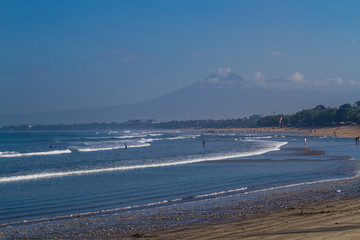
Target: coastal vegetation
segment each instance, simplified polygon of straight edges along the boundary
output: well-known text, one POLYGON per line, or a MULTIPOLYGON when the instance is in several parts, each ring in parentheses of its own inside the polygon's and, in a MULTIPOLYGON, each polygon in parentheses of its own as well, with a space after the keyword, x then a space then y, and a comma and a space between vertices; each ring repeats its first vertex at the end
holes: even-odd
POLYGON ((304 110, 298 112, 294 114, 288 115, 282 115, 282 114, 263 117, 257 121, 257 126, 263 127, 274 126, 324 126, 339 125, 359 123, 360 121, 360 100, 352 105, 348 103, 344 104, 337 108, 326 107, 322 105, 319 105, 312 109, 304 110))
POLYGON ((302 110, 293 114, 281 114, 265 116, 255 115, 248 117, 234 119, 212 120, 196 120, 176 121, 160 122, 153 120, 132 120, 122 123, 118 123, 114 122, 110 123, 90 123, 76 124, 30 125, 28 124, 12 126, 6 126, 0 127, 0 131, 58 131, 87 130, 100 130, 123 129, 188 129, 215 128, 235 128, 252 127, 293 126, 331 126, 355 124, 360 124, 360 100, 352 104, 346 103, 338 107, 326 107, 322 105, 319 105, 312 109, 302 110))

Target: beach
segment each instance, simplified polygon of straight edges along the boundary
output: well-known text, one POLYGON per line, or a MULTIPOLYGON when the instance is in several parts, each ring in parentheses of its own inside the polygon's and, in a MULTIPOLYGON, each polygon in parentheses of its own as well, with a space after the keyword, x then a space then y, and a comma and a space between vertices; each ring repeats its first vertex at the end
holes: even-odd
MULTIPOLYGON (((345 137, 354 138, 360 136, 360 125, 342 125, 344 126, 326 127, 319 127, 315 126, 311 127, 271 127, 249 128, 230 128, 225 130, 232 131, 255 132, 289 132, 298 133, 306 135, 329 136, 345 137)), ((218 129, 215 131, 223 131, 223 129, 218 129)))
MULTIPOLYGON (((94 184, 108 183, 110 179, 117 185, 108 186, 112 191, 125 176, 129 179, 129 183, 134 181, 130 174, 137 173, 150 174, 152 185, 158 174, 163 174, 165 178, 159 182, 159 189, 164 190, 163 184, 175 189, 168 192, 169 196, 177 194, 178 182, 173 186, 169 180, 181 177, 190 182, 185 184, 183 189, 189 190, 189 184, 201 184, 191 192, 180 197, 155 199, 133 207, 126 203, 125 207, 110 207, 99 190, 91 196, 80 195, 84 207, 77 212, 70 214, 77 205, 69 199, 70 210, 64 205, 62 212, 56 206, 64 203, 54 200, 46 200, 50 207, 54 204, 52 216, 39 212, 36 207, 29 206, 29 210, 39 215, 29 219, 29 215, 21 217, 22 212, 17 210, 7 218, 20 220, 8 220, 4 215, 0 224, 0 239, 24 239, 28 238, 49 239, 226 239, 357 239, 360 233, 360 194, 358 190, 360 179, 351 171, 358 168, 358 164, 349 156, 360 150, 351 138, 358 133, 359 128, 355 125, 345 127, 335 128, 274 128, 201 130, 205 134, 189 131, 177 133, 165 133, 151 132, 115 134, 105 147, 104 140, 109 134, 99 136, 85 135, 97 145, 87 145, 79 144, 77 139, 84 141, 84 132, 74 139, 80 148, 76 153, 73 149, 56 152, 58 157, 49 154, 49 160, 58 159, 62 161, 67 156, 84 156, 84 160, 89 159, 89 150, 99 154, 94 156, 104 156, 104 152, 119 154, 134 154, 143 149, 144 153, 149 153, 147 144, 155 147, 165 143, 169 146, 183 147, 188 148, 190 142, 200 146, 202 157, 191 158, 191 165, 180 158, 179 164, 164 162, 161 166, 140 162, 139 167, 133 166, 130 171, 128 166, 100 168, 93 173, 89 170, 55 173, 4 178, 0 179, 11 192, 16 185, 21 191, 24 186, 39 184, 42 188, 53 185, 72 183, 71 179, 85 180, 82 186, 88 186, 91 180, 94 184), (211 148, 216 154, 227 146, 229 150, 238 145, 240 138, 245 149, 251 146, 256 150, 259 143, 269 148, 265 154, 261 152, 233 155, 204 155, 207 148, 211 148), (122 139, 126 138, 130 148, 120 152, 114 144, 114 139, 122 139), (270 175, 256 177, 253 187, 243 181, 260 171, 270 175), (234 187, 225 189, 221 184, 216 191, 215 185, 230 180, 234 187), (309 136, 309 148, 301 147, 303 136, 309 136), (95 197, 103 206, 98 210, 93 208, 92 201, 95 197), (206 189, 211 184, 212 189, 201 192, 206 177, 206 189), (335 137, 330 135, 334 130, 339 134, 335 137), (206 148, 201 143, 206 136, 206 148), (217 173, 213 179, 208 173, 217 173), (202 173, 200 180, 195 179, 202 173), (115 150, 107 150, 110 146, 115 150), (37 177, 27 181, 29 177, 37 177), (268 185, 269 180, 275 182, 268 185), (83 201, 89 198, 89 203, 83 201)), ((128 187, 124 185, 111 196, 116 201, 128 187)), ((141 186, 133 193, 139 195, 139 190, 145 191, 146 186, 141 186)), ((26 164, 30 159, 27 152, 22 158, 26 164)), ((145 193, 140 197, 145 198, 152 197, 145 193)), ((42 196, 46 197, 50 194, 46 190, 42 196)), ((11 208, 16 209, 13 202, 9 202, 11 208)), ((103 189, 106 185, 99 185, 99 189, 103 189)), ((33 152, 34 158, 40 154, 33 152)), ((57 188, 55 193, 62 193, 57 188)), ((68 137, 75 138, 73 133, 68 137)), ((16 157, 15 153, 7 154, 16 157)), ((67 185, 63 185, 68 192, 67 185)))
POLYGON ((360 231, 360 199, 359 197, 352 199, 331 200, 316 202, 301 206, 296 206, 285 208, 275 210, 271 212, 254 214, 242 220, 237 220, 221 223, 186 227, 151 233, 143 234, 143 238, 154 239, 359 239, 360 231))

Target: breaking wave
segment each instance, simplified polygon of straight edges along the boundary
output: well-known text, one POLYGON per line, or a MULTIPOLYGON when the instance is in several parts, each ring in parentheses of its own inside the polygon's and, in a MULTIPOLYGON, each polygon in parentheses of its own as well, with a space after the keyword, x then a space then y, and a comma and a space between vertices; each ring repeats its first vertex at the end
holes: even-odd
MULTIPOLYGON (((122 146, 115 146, 113 147, 103 147, 85 148, 77 148, 76 150, 80 152, 87 152, 104 151, 120 149, 124 149, 126 147, 122 146)), ((126 146, 129 148, 135 148, 146 147, 151 146, 151 145, 147 143, 142 143, 144 144, 130 145, 126 146)))
MULTIPOLYGON (((20 175, 16 176, 2 177, 0 179, 0 183, 5 183, 21 181, 37 180, 41 179, 62 177, 78 175, 96 174, 101 173, 141 169, 149 168, 164 167, 180 165, 196 163, 210 161, 216 161, 237 158, 263 154, 271 151, 275 151, 280 150, 280 147, 288 143, 286 142, 274 142, 274 146, 256 151, 250 152, 234 153, 223 155, 213 155, 194 158, 185 159, 181 159, 176 161, 170 161, 159 163, 147 164, 139 165, 125 166, 106 168, 93 169, 85 170, 67 171, 61 172, 50 172, 38 173, 26 175, 20 175)), ((98 149, 93 151, 99 151, 98 149)))
POLYGON ((72 151, 68 149, 64 150, 58 150, 43 152, 32 152, 26 153, 10 152, 0 152, 0 158, 3 157, 3 158, 20 157, 37 156, 52 155, 67 154, 72 153, 72 151))

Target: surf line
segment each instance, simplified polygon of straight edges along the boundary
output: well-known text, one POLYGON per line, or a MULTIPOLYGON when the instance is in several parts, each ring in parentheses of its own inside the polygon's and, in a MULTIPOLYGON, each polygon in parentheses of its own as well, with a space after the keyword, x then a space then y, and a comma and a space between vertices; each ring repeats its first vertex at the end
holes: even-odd
POLYGON ((5 152, 1 153, 0 151, 0 158, 3 157, 3 158, 20 157, 38 156, 52 155, 65 154, 72 153, 72 151, 68 149, 64 150, 58 150, 43 152, 33 152, 27 153, 9 152, 5 152))
POLYGON ((142 169, 147 168, 164 167, 180 165, 196 163, 208 161, 215 161, 247 156, 260 155, 272 151, 276 151, 280 150, 280 147, 288 143, 286 142, 281 142, 276 144, 273 148, 269 148, 265 149, 255 152, 250 152, 244 153, 232 154, 225 156, 211 156, 202 158, 198 158, 189 160, 184 160, 176 162, 169 162, 154 164, 137 165, 131 166, 127 166, 107 168, 96 169, 84 170, 71 171, 61 172, 48 172, 40 173, 25 175, 2 177, 0 179, 0 183, 7 183, 21 181, 39 180, 40 179, 53 178, 70 176, 103 173, 109 172, 131 170, 142 169))

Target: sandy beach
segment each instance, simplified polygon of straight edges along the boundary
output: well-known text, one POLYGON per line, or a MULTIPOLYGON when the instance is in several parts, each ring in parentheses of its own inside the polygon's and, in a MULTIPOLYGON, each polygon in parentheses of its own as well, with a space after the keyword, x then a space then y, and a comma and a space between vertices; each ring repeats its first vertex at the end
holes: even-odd
MULTIPOLYGON (((272 127, 250 128, 230 128, 225 130, 229 131, 233 131, 254 132, 288 132, 299 133, 307 135, 331 136, 354 138, 360 136, 360 126, 358 125, 345 125, 347 126, 325 127, 272 127)), ((222 131, 219 129, 215 130, 218 131, 222 131)))
POLYGON ((268 213, 254 214, 241 221, 235 221, 216 224, 212 224, 180 228, 140 235, 146 239, 359 239, 360 233, 360 198, 340 200, 332 200, 314 203, 301 207, 294 207, 283 209, 268 213))

